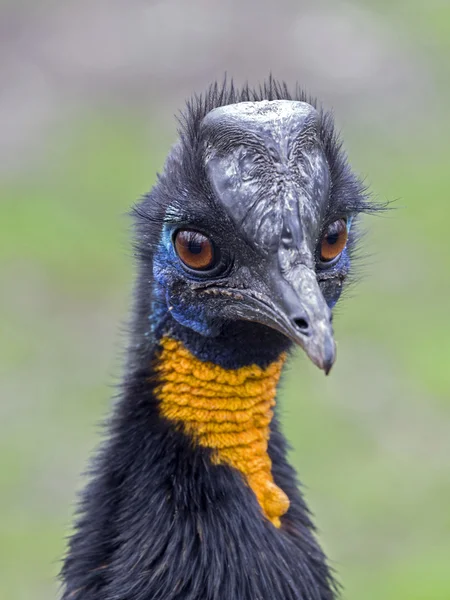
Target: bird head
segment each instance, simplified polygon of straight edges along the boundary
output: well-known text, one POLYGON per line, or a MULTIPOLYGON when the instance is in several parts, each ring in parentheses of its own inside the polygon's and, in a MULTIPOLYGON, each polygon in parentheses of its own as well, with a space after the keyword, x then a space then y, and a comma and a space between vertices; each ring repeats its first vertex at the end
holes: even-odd
POLYGON ((204 337, 217 337, 234 322, 245 322, 268 328, 301 347, 315 364, 328 373, 336 359, 332 324, 332 309, 340 296, 349 272, 355 237, 354 230, 358 214, 372 209, 361 183, 351 170, 334 131, 330 115, 316 108, 301 95, 293 99, 284 88, 272 82, 258 94, 247 89, 241 92, 218 90, 189 104, 183 121, 179 140, 172 150, 156 186, 137 208, 142 259, 152 262, 153 290, 153 314, 168 315, 179 325, 204 337), (149 233, 148 222, 159 225, 156 233, 149 233))

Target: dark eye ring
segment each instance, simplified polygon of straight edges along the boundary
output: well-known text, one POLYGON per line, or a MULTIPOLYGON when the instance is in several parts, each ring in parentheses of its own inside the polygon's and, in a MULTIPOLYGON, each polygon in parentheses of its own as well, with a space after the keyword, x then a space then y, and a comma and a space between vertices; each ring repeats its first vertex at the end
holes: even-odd
POLYGON ((183 264, 189 269, 195 271, 209 271, 214 268, 217 262, 218 254, 213 242, 205 235, 197 231, 188 229, 181 229, 175 232, 174 239, 174 246, 177 254, 183 264))
POLYGON ((320 244, 320 262, 325 266, 329 266, 337 261, 345 248, 347 243, 348 237, 347 223, 345 219, 338 219, 329 225, 322 236, 320 244))

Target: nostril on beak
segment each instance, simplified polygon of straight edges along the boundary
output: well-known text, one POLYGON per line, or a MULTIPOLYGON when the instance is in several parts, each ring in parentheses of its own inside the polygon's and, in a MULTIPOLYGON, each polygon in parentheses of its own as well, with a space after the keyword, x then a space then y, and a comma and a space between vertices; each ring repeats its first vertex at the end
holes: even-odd
POLYGON ((305 318, 301 317, 297 318, 294 318, 293 321, 296 327, 301 333, 305 335, 309 335, 310 331, 309 323, 308 322, 305 318))

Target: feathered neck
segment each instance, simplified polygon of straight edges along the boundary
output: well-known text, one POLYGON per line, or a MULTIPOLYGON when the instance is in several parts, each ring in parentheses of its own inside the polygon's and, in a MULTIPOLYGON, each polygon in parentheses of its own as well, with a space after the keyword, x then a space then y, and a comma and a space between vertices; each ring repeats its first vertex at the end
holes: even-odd
POLYGON ((204 598, 210 600, 269 598, 288 600, 331 600, 335 598, 333 580, 315 537, 307 509, 298 488, 295 473, 287 460, 287 448, 278 426, 276 416, 272 417, 274 394, 283 361, 283 341, 256 327, 253 331, 230 327, 221 337, 212 340, 189 334, 168 321, 173 337, 150 340, 148 335, 148 306, 142 304, 137 311, 129 365, 123 384, 123 390, 109 427, 108 440, 98 453, 91 470, 91 480, 80 505, 80 514, 63 568, 64 600, 95 600, 101 597, 125 597, 135 600, 151 598, 168 600, 204 598), (243 415, 253 424, 248 429, 259 438, 259 446, 244 431, 245 444, 234 444, 242 432, 221 430, 224 423, 235 425, 243 415), (195 411, 203 411, 206 403, 215 417, 208 420, 202 412, 195 413, 196 419, 188 421, 195 411), (220 398, 236 402, 221 413, 220 398), (235 438, 230 446, 220 444, 231 434, 235 438), (207 358, 216 355, 221 362, 214 364, 207 358))

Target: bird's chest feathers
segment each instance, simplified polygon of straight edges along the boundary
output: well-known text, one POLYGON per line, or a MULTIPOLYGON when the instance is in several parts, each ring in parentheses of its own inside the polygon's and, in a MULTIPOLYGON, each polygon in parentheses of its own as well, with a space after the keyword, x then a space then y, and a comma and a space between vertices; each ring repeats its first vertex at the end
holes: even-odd
POLYGON ((272 465, 268 452, 268 441, 277 385, 285 359, 284 355, 264 369, 256 365, 246 366, 235 370, 225 369, 212 363, 199 360, 178 341, 165 336, 161 341, 161 347, 156 366, 159 382, 156 392, 162 416, 182 427, 185 433, 191 435, 195 443, 212 450, 212 459, 215 464, 226 464, 241 472, 259 502, 262 512, 276 527, 280 527, 280 517, 286 513, 289 507, 289 498, 274 482, 272 475, 272 465))

